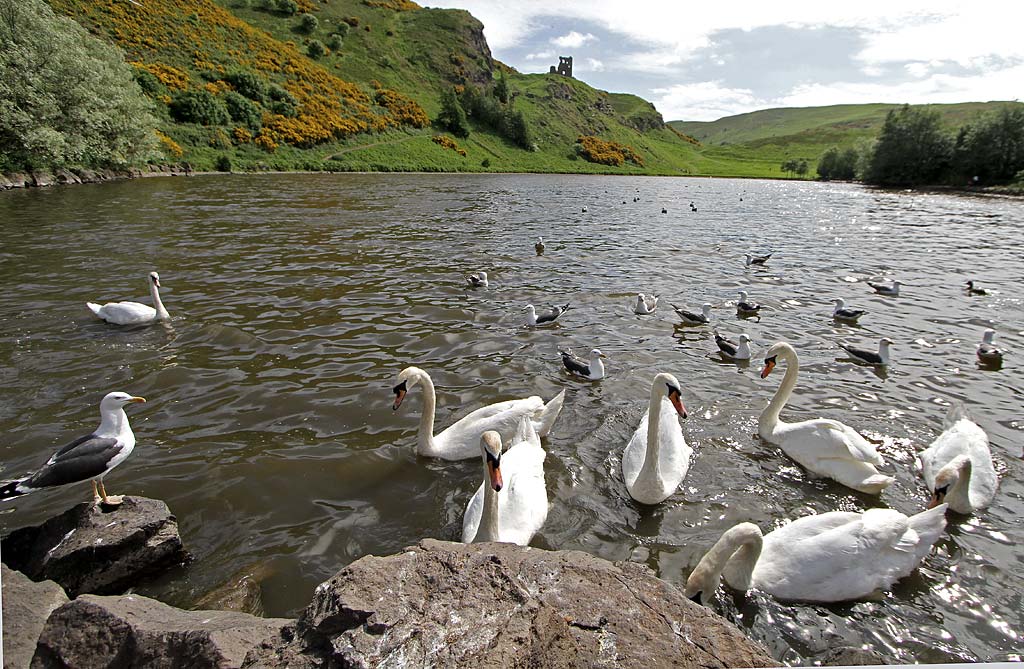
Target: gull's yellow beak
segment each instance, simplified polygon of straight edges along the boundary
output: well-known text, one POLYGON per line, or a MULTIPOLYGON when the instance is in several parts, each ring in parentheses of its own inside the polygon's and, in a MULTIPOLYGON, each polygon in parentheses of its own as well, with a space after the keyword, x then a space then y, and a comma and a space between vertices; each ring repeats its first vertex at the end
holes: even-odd
POLYGON ((147 401, 145 398, 138 396, 133 396, 135 397, 131 397, 128 401, 130 403, 144 403, 147 401))

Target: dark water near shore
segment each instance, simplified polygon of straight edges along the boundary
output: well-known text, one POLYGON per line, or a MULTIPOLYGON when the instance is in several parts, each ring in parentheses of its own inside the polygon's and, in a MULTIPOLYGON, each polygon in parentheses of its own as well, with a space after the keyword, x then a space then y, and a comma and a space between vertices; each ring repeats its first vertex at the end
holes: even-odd
MULTIPOLYGON (((1017 200, 869 191, 855 186, 732 180, 542 176, 360 175, 275 175, 174 178, 0 193, 0 478, 13 477, 39 465, 58 447, 95 427, 101 395, 115 389, 146 396, 150 403, 128 408, 139 443, 132 457, 106 479, 109 492, 164 498, 178 518, 194 563, 139 592, 185 607, 245 566, 260 564, 267 615, 296 615, 316 585, 362 555, 392 553, 426 536, 458 540, 464 506, 479 483, 479 463, 420 459, 413 451, 422 393, 416 388, 398 413, 391 412, 393 378, 407 364, 424 367, 438 386, 437 430, 484 403, 568 389, 565 409, 546 445, 550 517, 533 545, 644 563, 679 586, 705 550, 735 522, 751 520, 766 530, 804 514, 882 504, 910 514, 924 507, 928 495, 912 460, 939 432, 948 401, 962 398, 990 437, 1002 485, 991 507, 973 517, 951 516, 948 531, 922 567, 879 601, 833 606, 783 605, 755 592, 717 606, 786 663, 811 662, 831 646, 864 645, 902 663, 1019 660, 1024 646, 1024 491, 1020 448, 1024 440, 1024 298, 1024 204, 1017 200), (784 338, 801 353, 801 378, 785 419, 837 417, 877 440, 896 483, 878 499, 813 478, 756 436, 756 419, 782 376, 759 380, 757 359, 767 346, 784 338), (621 481, 619 458, 646 405, 650 380, 660 370, 679 377, 690 414, 683 431, 696 453, 680 492, 651 510, 632 503, 621 481), (756 360, 746 367, 720 362, 708 328, 680 328, 666 303, 653 318, 632 315, 631 301, 638 290, 693 309, 711 301, 720 332, 751 335, 756 360), (172 323, 121 330, 93 319, 83 302, 147 298, 145 275, 158 269, 172 323), (607 355, 608 378, 598 383, 568 378, 556 352, 566 345, 583 354, 596 345, 607 355), (836 344, 844 339, 873 348, 882 335, 896 341, 887 375, 850 363, 836 344), (554 329, 526 330, 522 306, 571 301, 574 307, 554 329), (988 325, 1010 354, 999 371, 978 369, 973 348, 988 325), (834 296, 871 312, 860 326, 838 326, 829 317, 834 296), (907 283, 901 298, 875 297, 862 280, 880 274, 907 283), (761 321, 736 319, 734 303, 739 288, 766 306, 761 321), (744 268, 743 251, 776 250, 767 268, 744 268), (488 270, 491 289, 467 291, 461 274, 488 270), (970 277, 995 290, 990 296, 968 298, 961 286, 970 277), (539 233, 548 241, 545 256, 535 257, 532 244, 539 233)), ((0 530, 35 523, 91 495, 85 483, 20 499, 0 507, 0 530)))

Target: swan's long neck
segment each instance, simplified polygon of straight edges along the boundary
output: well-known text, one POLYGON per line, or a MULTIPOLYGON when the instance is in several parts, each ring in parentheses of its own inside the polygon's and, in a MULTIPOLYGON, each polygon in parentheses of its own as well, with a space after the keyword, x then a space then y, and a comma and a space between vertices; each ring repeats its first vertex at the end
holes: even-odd
POLYGON ((485 459, 483 470, 484 492, 483 511, 476 535, 473 540, 474 542, 499 541, 499 494, 491 486, 489 473, 485 459))
POLYGON ((734 588, 745 591, 750 588, 752 575, 763 546, 763 539, 759 528, 751 523, 741 523, 726 532, 701 560, 688 581, 687 590, 690 590, 690 580, 699 581, 699 586, 708 600, 717 587, 723 573, 728 571, 726 580, 734 588))
POLYGON ((133 434, 126 414, 122 407, 114 409, 101 410, 101 423, 95 432, 98 436, 105 437, 120 437, 123 439, 133 434))
POLYGON ((969 456, 965 455, 960 455, 951 464, 958 470, 958 478, 956 482, 947 493, 945 501, 955 508, 971 508, 969 492, 972 474, 972 462, 969 456))
POLYGON ((150 284, 150 289, 152 300, 158 316, 159 320, 169 320, 169 314, 165 308, 160 297, 159 290, 156 284, 151 279, 150 284))
POLYGON ((657 377, 651 386, 648 418, 647 445, 644 463, 637 477, 635 485, 641 486, 648 482, 660 484, 661 477, 660 464, 660 442, 659 438, 662 390, 665 386, 657 377))
POLYGON ((768 439, 780 422, 780 412, 788 401, 796 384, 799 368, 797 357, 789 351, 783 350, 778 355, 786 362, 786 369, 784 377, 779 387, 771 400, 759 418, 759 433, 762 438, 768 439))
POLYGON ((433 434, 436 403, 436 391, 431 379, 428 375, 424 374, 418 379, 423 386, 424 394, 423 406, 418 433, 418 452, 425 455, 434 455, 436 451, 433 434))

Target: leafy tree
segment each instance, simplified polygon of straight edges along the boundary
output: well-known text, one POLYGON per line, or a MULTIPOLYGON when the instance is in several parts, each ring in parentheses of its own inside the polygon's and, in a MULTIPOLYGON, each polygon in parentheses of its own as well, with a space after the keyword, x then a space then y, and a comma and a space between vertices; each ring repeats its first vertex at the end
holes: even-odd
POLYGON ((456 136, 462 138, 468 137, 470 133, 469 125, 466 113, 453 89, 448 89, 441 94, 441 110, 436 120, 440 127, 446 129, 456 136))
POLYGON ((275 0, 274 5, 274 11, 291 16, 298 12, 298 5, 296 0, 275 0))
POLYGON ((872 184, 898 186, 940 183, 949 166, 953 145, 951 138, 942 130, 939 113, 904 105, 889 112, 878 137, 864 180, 872 184))
POLYGON ((335 33, 331 35, 327 43, 327 45, 332 51, 337 52, 342 49, 344 44, 343 39, 341 35, 335 33))
POLYGON ((223 79, 232 85, 237 92, 249 99, 261 103, 266 102, 269 92, 267 82, 258 75, 252 72, 244 70, 235 70, 226 74, 223 79))
POLYGON ((503 72, 495 84, 493 93, 498 100, 504 104, 507 104, 509 100, 509 89, 505 75, 503 72))
POLYGON ((532 135, 523 113, 510 108, 503 114, 501 128, 502 135, 520 147, 529 150, 533 149, 532 135))
POLYGON ((797 171, 797 167, 798 163, 796 159, 787 159, 781 164, 780 169, 785 173, 794 173, 797 171))
POLYGON ((802 159, 797 162, 795 168, 795 172, 800 176, 806 175, 809 170, 809 165, 807 159, 802 159))
POLYGON ((307 46, 307 54, 314 59, 318 59, 327 54, 327 50, 324 44, 318 40, 312 40, 307 46))
POLYGON ((298 102, 294 96, 281 86, 277 84, 271 84, 268 88, 268 94, 271 100, 271 110, 273 113, 288 117, 293 117, 297 116, 298 102))
POLYGON ((301 15, 298 27, 299 32, 306 34, 311 34, 315 32, 320 25, 316 16, 308 13, 305 13, 301 15))
POLYGON ((75 165, 105 167, 122 167, 158 157, 152 106, 133 79, 133 68, 125 64, 117 49, 91 36, 73 20, 58 17, 43 0, 0 0, 0 170, 26 169, 75 165))
POLYGON ((227 125, 230 121, 230 117, 224 103, 205 89, 198 89, 178 93, 172 100, 170 107, 171 116, 177 121, 185 123, 195 123, 203 125, 227 125))
POLYGON ((1024 166, 1024 107, 1006 108, 987 114, 974 124, 962 127, 957 138, 954 156, 955 172, 968 179, 978 178, 978 183, 997 183, 1010 181, 1024 166))
POLYGON ((241 124, 251 130, 256 131, 261 127, 262 117, 262 111, 260 107, 249 99, 234 91, 226 91, 223 96, 223 100, 228 113, 232 120, 241 124))

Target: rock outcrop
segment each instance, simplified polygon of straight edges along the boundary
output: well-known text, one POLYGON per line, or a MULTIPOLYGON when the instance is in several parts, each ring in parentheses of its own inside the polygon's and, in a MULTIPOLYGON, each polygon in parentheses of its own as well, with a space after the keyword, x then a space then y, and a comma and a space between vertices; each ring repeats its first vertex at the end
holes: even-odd
POLYGON ((84 595, 53 611, 39 637, 31 665, 33 669, 104 667, 179 667, 191 669, 224 669, 241 666, 248 651, 270 637, 280 638, 281 631, 293 621, 282 619, 267 619, 236 612, 214 611, 184 611, 145 597, 134 595, 111 597, 84 595))
POLYGON ((50 579, 61 585, 72 598, 82 593, 112 594, 124 591, 149 575, 162 572, 182 562, 186 557, 178 531, 176 520, 164 502, 146 498, 125 496, 123 504, 112 508, 86 503, 79 504, 39 525, 12 531, 2 542, 2 552, 8 565, 35 580, 50 579))
POLYGON ((52 581, 34 582, 19 572, 10 569, 5 565, 0 565, 0 580, 2 584, 3 640, 3 669, 27 669, 36 648, 36 642, 51 612, 69 601, 62 588, 52 581))
POLYGON ((547 551, 506 544, 463 544, 428 540, 390 557, 368 556, 356 561, 317 588, 312 601, 299 618, 294 640, 264 644, 247 658, 246 667, 266 666, 285 661, 293 666, 396 667, 454 666, 465 667, 693 667, 772 666, 776 664, 765 650, 715 614, 685 598, 677 588, 655 577, 647 567, 629 562, 613 563, 578 551, 547 551))

